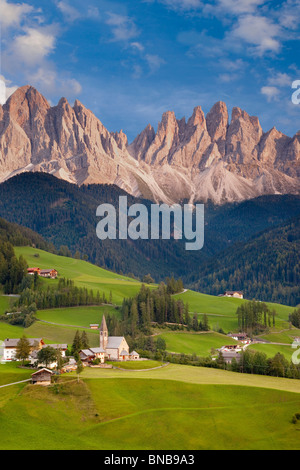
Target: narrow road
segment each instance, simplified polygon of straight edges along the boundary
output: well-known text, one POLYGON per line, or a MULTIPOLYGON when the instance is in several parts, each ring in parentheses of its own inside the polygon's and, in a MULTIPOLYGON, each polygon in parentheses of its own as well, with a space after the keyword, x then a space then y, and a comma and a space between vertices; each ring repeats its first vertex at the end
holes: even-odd
POLYGON ((21 381, 13 383, 2 385, 1 384, 0 388, 8 387, 9 386, 18 384, 23 383, 30 381, 32 380, 30 379, 32 378, 21 381))
POLYGON ((82 329, 90 329, 90 327, 86 326, 82 326, 66 324, 52 322, 44 320, 38 319, 38 322, 42 322, 47 324, 59 326, 63 326, 75 328, 82 329))

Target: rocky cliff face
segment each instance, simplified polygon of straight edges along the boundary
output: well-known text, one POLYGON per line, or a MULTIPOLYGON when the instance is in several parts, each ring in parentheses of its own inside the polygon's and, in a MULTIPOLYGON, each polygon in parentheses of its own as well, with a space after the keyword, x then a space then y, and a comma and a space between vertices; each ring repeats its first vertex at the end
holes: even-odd
POLYGON ((151 124, 129 145, 124 131, 110 133, 94 115, 77 100, 73 107, 62 97, 57 106, 51 107, 45 98, 33 87, 27 86, 18 89, 0 109, 0 182, 24 171, 44 171, 77 184, 92 183, 105 183, 116 184, 130 193, 160 202, 172 203, 185 199, 191 202, 211 200, 219 204, 229 201, 238 201, 266 194, 295 194, 300 192, 300 131, 291 139, 274 128, 264 134, 257 117, 252 117, 239 108, 233 108, 230 122, 225 102, 217 102, 205 117, 201 107, 196 107, 188 120, 177 120, 174 113, 169 111, 163 114, 156 133, 151 124))

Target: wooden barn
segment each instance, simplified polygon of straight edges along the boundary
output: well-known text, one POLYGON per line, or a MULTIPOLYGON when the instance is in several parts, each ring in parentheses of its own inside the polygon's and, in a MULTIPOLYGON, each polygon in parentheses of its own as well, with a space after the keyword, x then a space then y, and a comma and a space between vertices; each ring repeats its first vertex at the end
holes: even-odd
POLYGON ((51 384, 51 378, 53 374, 54 373, 50 370, 46 368, 42 368, 44 369, 41 369, 32 374, 32 384, 41 385, 47 386, 51 384))

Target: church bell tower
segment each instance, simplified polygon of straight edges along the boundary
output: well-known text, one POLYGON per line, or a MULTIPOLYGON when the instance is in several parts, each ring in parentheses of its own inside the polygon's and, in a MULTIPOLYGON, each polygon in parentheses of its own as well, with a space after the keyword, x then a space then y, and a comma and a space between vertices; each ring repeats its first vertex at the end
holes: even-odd
POLYGON ((108 338, 108 331, 105 316, 103 315, 101 324, 100 329, 100 347, 105 350, 107 346, 108 338))

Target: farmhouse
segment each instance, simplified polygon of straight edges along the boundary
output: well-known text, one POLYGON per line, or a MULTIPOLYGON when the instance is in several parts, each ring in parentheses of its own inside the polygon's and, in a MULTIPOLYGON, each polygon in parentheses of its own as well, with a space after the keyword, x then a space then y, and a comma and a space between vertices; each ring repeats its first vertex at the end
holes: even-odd
MULTIPOLYGON (((15 358, 17 347, 17 345, 19 341, 19 339, 10 339, 8 338, 4 340, 3 356, 3 360, 5 361, 9 361, 16 360, 15 358)), ((35 350, 40 350, 45 344, 42 338, 28 338, 31 348, 30 355, 35 350)))
POLYGON ((56 270, 54 269, 41 269, 38 267, 35 267, 31 268, 27 268, 27 272, 29 275, 33 275, 36 273, 40 276, 45 278, 49 278, 54 279, 56 278, 58 274, 56 270))
POLYGON ((225 297, 230 297, 243 299, 243 292, 241 291, 224 291, 226 292, 222 295, 225 297))
POLYGON ((40 274, 39 274, 41 277, 54 279, 56 278, 58 274, 56 270, 54 269, 43 269, 45 270, 40 270, 40 274))
POLYGON ((99 328, 99 324, 90 324, 90 329, 97 330, 99 328))
POLYGON ((47 386, 51 384, 51 378, 53 374, 54 373, 50 370, 46 368, 43 368, 32 374, 32 383, 34 384, 47 386))
POLYGON ((240 341, 244 343, 248 343, 250 342, 250 338, 248 338, 246 333, 235 333, 226 335, 238 341, 240 341))

